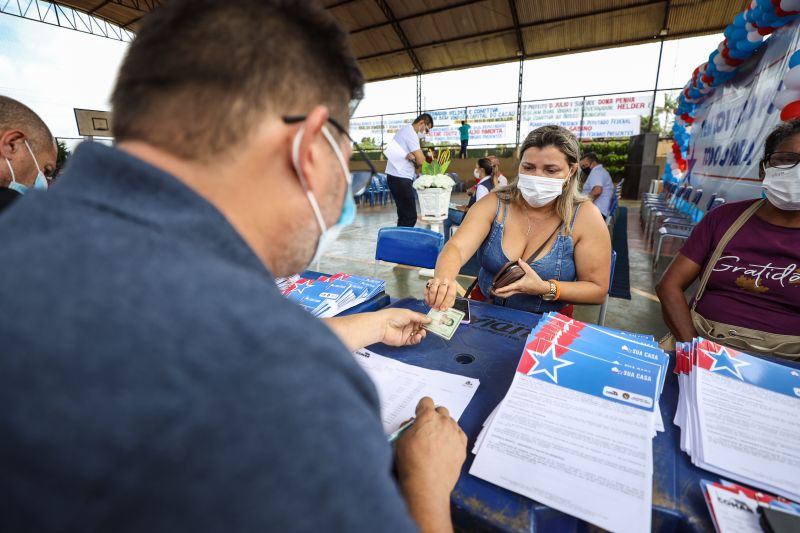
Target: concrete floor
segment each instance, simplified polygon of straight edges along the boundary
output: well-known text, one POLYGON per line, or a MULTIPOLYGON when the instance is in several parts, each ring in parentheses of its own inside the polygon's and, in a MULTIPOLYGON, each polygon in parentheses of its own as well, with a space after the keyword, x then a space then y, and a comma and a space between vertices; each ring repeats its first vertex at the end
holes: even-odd
MULTIPOLYGON (((393 204, 371 207, 361 204, 358 208, 358 214, 353 225, 345 229, 329 252, 322 257, 319 268, 322 272, 346 272, 354 274, 377 277, 385 281, 387 294, 395 298, 412 297, 421 299, 427 278, 419 276, 418 269, 383 263, 377 266, 377 274, 374 275, 374 255, 378 229, 384 226, 396 226, 396 212, 393 204)), ((654 286, 678 246, 665 246, 666 252, 655 274, 651 269, 652 253, 644 246, 639 221, 639 201, 622 201, 622 205, 628 207, 628 238, 632 300, 610 298, 605 324, 611 327, 634 332, 652 334, 658 339, 666 332, 654 286)), ((596 323, 599 311, 599 306, 576 306, 575 319, 596 323)), ((458 281, 465 287, 472 283, 473 278, 460 276, 458 281)), ((453 202, 466 203, 466 195, 454 194, 453 202)), ((417 227, 427 227, 419 223, 417 227)))

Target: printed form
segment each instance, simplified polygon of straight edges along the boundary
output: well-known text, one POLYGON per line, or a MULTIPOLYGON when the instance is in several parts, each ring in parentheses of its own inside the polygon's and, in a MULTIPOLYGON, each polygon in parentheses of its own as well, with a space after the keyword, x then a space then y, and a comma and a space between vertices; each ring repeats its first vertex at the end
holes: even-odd
POLYGON ((370 377, 376 386, 381 404, 381 413, 384 430, 387 435, 396 431, 402 423, 414 416, 416 407, 421 398, 427 396, 432 398, 437 406, 445 406, 455 420, 459 419, 470 402, 481 382, 477 379, 419 367, 400 362, 365 349, 354 351, 354 358, 370 377))
POLYGON ((551 343, 547 349, 533 338, 526 348, 508 393, 484 428, 470 474, 612 531, 637 532, 650 530, 652 495, 652 442, 660 367, 638 366, 639 372, 625 372, 613 361, 575 351, 557 353, 559 346, 551 343))

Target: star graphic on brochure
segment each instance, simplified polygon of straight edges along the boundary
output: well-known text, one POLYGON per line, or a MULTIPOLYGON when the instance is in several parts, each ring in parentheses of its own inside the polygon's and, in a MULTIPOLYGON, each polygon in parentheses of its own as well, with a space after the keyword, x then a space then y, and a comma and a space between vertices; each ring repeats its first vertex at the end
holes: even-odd
POLYGON ((305 280, 305 281, 297 283, 296 282, 294 289, 291 291, 298 294, 301 294, 313 284, 311 280, 305 280))
POLYGON ((558 383, 557 369, 574 364, 574 362, 556 358, 555 344, 550 344, 548 348, 541 353, 535 350, 528 349, 527 351, 535 363, 527 375, 533 375, 539 373, 545 373, 554 383, 558 383))
POLYGON ((739 379, 745 381, 740 371, 740 367, 748 366, 750 363, 731 357, 726 348, 720 346, 718 351, 716 352, 708 350, 704 350, 709 357, 714 361, 710 369, 711 372, 716 372, 727 371, 739 379))

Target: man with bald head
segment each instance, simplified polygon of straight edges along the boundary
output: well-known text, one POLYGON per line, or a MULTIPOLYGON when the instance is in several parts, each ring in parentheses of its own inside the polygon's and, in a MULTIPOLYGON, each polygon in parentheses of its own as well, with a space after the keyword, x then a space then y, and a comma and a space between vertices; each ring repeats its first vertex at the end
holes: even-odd
POLYGON ((48 185, 47 178, 52 177, 56 167, 57 148, 53 135, 42 119, 32 110, 18 101, 4 96, 0 96, 0 160, 0 212, 30 189, 47 189, 48 185))

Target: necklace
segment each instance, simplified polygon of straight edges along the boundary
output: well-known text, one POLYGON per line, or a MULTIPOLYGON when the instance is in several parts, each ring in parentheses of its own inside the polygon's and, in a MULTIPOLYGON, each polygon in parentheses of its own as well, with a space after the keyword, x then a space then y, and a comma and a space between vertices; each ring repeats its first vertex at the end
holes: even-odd
POLYGON ((523 212, 527 220, 527 229, 525 235, 527 239, 531 233, 532 229, 536 227, 537 224, 545 221, 550 218, 554 211, 550 211, 547 215, 538 219, 532 219, 529 214, 527 209, 523 208, 523 212))

